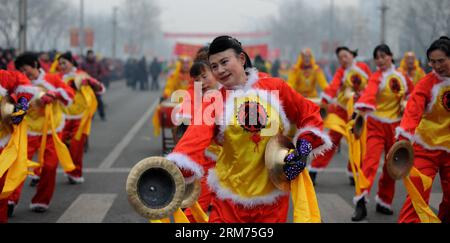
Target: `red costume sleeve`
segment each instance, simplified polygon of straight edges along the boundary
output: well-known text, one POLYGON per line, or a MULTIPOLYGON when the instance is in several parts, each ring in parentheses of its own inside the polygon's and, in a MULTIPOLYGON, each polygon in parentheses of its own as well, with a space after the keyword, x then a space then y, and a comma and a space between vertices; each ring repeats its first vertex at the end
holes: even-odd
POLYGON ((432 92, 433 87, 436 82, 436 78, 435 80, 432 73, 426 77, 418 83, 409 99, 401 124, 396 130, 397 138, 400 139, 407 139, 413 142, 416 129, 419 125, 421 121, 423 115, 428 104, 431 100, 432 92))
POLYGON ((30 101, 36 93, 37 90, 33 87, 31 83, 27 77, 19 72, 15 71, 4 71, 0 70, 0 94, 4 95, 8 94, 12 95, 13 94, 19 99, 23 97, 30 101))
POLYGON ((56 92, 62 97, 64 105, 66 106, 70 106, 72 104, 74 96, 74 92, 73 89, 64 82, 62 80, 58 75, 48 74, 47 73, 46 78, 46 79, 50 84, 54 86, 56 90, 54 91, 56 92))
MULTIPOLYGON (((198 179, 202 178, 204 174, 203 165, 208 163, 207 159, 205 156, 205 151, 210 145, 214 138, 215 132, 215 124, 211 125, 204 124, 200 125, 193 125, 189 126, 187 130, 176 146, 172 153, 167 156, 167 159, 175 163, 179 168, 183 170, 192 172, 194 177, 198 179)), ((208 103, 203 103, 203 110, 207 107, 208 103)))
POLYGON ((323 121, 320 115, 320 107, 302 96, 293 89, 286 83, 281 80, 275 79, 271 79, 271 82, 279 81, 280 100, 287 117, 292 124, 295 124, 298 130, 294 138, 294 144, 297 144, 298 139, 304 139, 310 142, 313 146, 312 155, 316 157, 323 154, 327 151, 331 149, 333 145, 328 135, 323 132, 323 121))
POLYGON ((377 106, 376 103, 377 95, 381 81, 381 72, 377 72, 370 76, 367 87, 366 88, 363 92, 357 103, 355 105, 355 109, 356 109, 360 111, 375 111, 377 106))
POLYGON ((342 79, 345 71, 343 68, 339 68, 336 73, 330 85, 326 88, 322 94, 322 101, 329 104, 333 103, 335 98, 336 98, 339 91, 342 85, 342 79))

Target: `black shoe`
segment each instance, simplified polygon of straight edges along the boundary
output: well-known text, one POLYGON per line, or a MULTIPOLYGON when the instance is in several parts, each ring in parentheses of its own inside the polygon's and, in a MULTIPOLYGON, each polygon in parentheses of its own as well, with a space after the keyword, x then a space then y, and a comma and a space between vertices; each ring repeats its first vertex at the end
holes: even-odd
POLYGON ((14 213, 15 205, 13 204, 8 204, 8 218, 11 218, 12 217, 14 213))
POLYGON ((32 180, 31 178, 30 187, 35 187, 39 184, 40 180, 41 179, 34 178, 32 180))
POLYGON ((33 206, 31 209, 31 211, 35 213, 39 213, 39 214, 47 212, 47 208, 46 208, 42 206, 33 206))
POLYGON ((358 201, 353 215, 351 220, 354 222, 359 222, 363 220, 367 217, 367 211, 365 199, 364 197, 358 201))
POLYGON ((353 177, 349 177, 349 179, 350 185, 354 187, 355 185, 355 179, 353 177))
POLYGON ((393 210, 390 209, 379 204, 377 204, 376 207, 376 212, 381 214, 390 216, 394 214, 393 210))
POLYGON ((317 172, 311 172, 310 170, 309 175, 310 177, 314 186, 316 186, 316 182, 317 172))

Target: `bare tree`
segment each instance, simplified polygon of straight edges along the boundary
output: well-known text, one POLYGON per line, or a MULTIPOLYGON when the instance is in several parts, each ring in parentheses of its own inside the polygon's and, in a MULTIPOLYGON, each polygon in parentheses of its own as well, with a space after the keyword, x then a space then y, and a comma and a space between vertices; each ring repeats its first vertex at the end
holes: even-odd
POLYGON ((126 41, 129 45, 137 47, 139 52, 142 53, 145 47, 152 43, 157 34, 160 32, 158 19, 160 14, 160 11, 154 0, 134 0, 132 1, 124 1, 120 7, 121 11, 121 18, 124 20, 120 22, 123 23, 120 27, 122 31, 125 35, 127 39, 126 41))
POLYGON ((432 41, 443 35, 450 35, 450 1, 446 0, 434 0, 430 1, 412 0, 394 0, 390 2, 392 10, 392 15, 397 16, 397 20, 392 24, 396 31, 398 31, 402 37, 400 40, 401 44, 401 50, 406 51, 413 50, 424 58, 426 50, 432 41))

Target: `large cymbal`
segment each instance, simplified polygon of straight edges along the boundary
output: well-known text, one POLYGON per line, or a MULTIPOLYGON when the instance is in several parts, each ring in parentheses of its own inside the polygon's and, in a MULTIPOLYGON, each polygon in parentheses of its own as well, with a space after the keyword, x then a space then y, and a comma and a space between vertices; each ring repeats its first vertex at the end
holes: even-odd
POLYGON ((359 113, 355 119, 355 123, 353 128, 353 132, 356 139, 360 139, 362 135, 364 129, 365 117, 360 114, 359 113))
POLYGON ((1 98, 0 109, 0 114, 1 122, 3 122, 7 124, 10 124, 11 122, 11 117, 14 112, 15 107, 9 96, 5 96, 1 98))
POLYGON ((269 175, 272 182, 277 188, 281 190, 286 192, 290 191, 290 181, 286 177, 284 173, 283 167, 285 164, 284 160, 288 154, 290 149, 295 149, 295 147, 288 138, 282 135, 278 135, 271 138, 267 145, 265 155, 265 160, 266 166, 269 171, 269 175))
POLYGON ((144 217, 151 220, 156 220, 170 217, 181 205, 185 196, 185 182, 182 173, 174 163, 162 157, 152 157, 143 160, 136 165, 131 171, 127 180, 126 189, 128 195, 128 199, 130 203, 137 212, 144 217))
POLYGON ((186 185, 185 191, 182 202, 180 208, 188 208, 194 205, 197 201, 201 193, 201 184, 199 180, 194 181, 196 182, 186 185))
POLYGON ((389 176, 395 180, 400 180, 408 176, 410 172, 414 165, 414 150, 412 144, 408 141, 399 141, 392 147, 387 156, 387 169, 389 176))

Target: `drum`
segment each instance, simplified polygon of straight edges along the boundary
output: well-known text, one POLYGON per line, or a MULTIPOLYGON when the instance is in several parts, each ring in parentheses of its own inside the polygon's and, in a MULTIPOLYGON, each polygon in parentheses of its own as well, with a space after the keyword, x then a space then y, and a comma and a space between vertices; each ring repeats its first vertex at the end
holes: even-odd
POLYGON ((172 115, 174 108, 178 105, 177 103, 173 103, 168 101, 165 101, 161 103, 160 107, 160 111, 159 117, 160 115, 161 126, 164 128, 171 128, 175 127, 175 125, 172 120, 172 115))
POLYGON ((198 179, 194 183, 186 184, 181 172, 174 163, 162 157, 151 157, 141 161, 131 170, 127 180, 126 189, 130 205, 134 208, 136 212, 147 219, 156 220, 170 217, 178 208, 187 208, 193 206, 200 196, 201 190, 201 185, 198 179))

